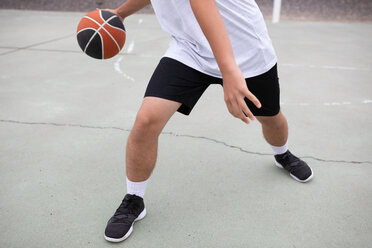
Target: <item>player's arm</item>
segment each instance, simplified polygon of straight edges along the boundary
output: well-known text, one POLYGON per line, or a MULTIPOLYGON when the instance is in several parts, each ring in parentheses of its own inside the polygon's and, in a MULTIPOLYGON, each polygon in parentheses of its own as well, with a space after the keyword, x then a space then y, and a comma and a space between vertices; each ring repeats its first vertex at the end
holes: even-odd
POLYGON ((127 17, 131 15, 140 10, 151 3, 150 0, 129 0, 116 9, 106 9, 116 14, 122 21, 127 17))
POLYGON ((211 47, 223 78, 224 98, 225 102, 230 113, 234 116, 240 119, 246 123, 250 123, 245 114, 253 121, 254 117, 244 101, 244 97, 246 97, 251 101, 260 109, 261 105, 259 101, 248 89, 245 80, 239 67, 238 67, 234 58, 232 46, 225 25, 214 0, 190 0, 191 7, 198 22, 211 47))

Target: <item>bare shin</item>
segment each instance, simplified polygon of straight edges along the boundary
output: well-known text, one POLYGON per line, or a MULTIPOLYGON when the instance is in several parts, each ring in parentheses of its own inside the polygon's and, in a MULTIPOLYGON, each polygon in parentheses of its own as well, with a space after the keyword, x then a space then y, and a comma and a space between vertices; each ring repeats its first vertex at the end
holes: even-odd
POLYGON ((174 114, 181 104, 176 102, 166 100, 152 97, 146 97, 137 115, 135 123, 131 132, 128 138, 126 152, 126 171, 128 179, 134 182, 144 181, 149 178, 156 164, 158 147, 158 139, 162 130, 172 115, 174 114))
POLYGON ((277 115, 270 117, 262 116, 258 116, 256 117, 262 125, 262 129, 265 140, 271 145, 274 146, 283 146, 287 142, 288 136, 288 126, 287 121, 285 117, 282 113, 281 110, 277 115))

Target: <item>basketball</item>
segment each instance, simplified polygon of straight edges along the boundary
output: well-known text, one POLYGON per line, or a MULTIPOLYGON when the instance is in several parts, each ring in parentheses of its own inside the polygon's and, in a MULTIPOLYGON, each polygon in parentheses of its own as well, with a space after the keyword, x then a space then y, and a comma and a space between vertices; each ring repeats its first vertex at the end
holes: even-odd
POLYGON ((125 42, 126 36, 126 32, 124 26, 122 22, 118 16, 111 12, 97 9, 85 15, 80 21, 77 28, 77 40, 79 45, 83 52, 92 57, 98 59, 108 59, 118 54, 123 47, 125 42))

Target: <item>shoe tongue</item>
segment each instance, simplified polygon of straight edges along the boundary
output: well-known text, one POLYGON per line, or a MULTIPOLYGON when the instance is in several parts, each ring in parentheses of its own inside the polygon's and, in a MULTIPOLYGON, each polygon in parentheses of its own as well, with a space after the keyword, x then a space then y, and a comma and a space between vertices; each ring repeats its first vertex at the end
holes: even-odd
POLYGON ((124 200, 130 200, 135 199, 139 196, 137 196, 133 194, 134 195, 130 194, 126 194, 124 198, 124 200))
POLYGON ((292 157, 292 155, 289 151, 289 149, 286 153, 282 154, 282 158, 285 159, 290 159, 288 158, 292 157))
POLYGON ((132 199, 132 195, 127 194, 126 196, 125 194, 124 200, 128 200, 132 199))
POLYGON ((120 213, 124 213, 125 214, 130 213, 130 211, 129 209, 133 208, 133 205, 137 205, 138 204, 136 200, 137 200, 137 196, 135 195, 133 195, 127 194, 124 198, 118 210, 120 210, 120 213))

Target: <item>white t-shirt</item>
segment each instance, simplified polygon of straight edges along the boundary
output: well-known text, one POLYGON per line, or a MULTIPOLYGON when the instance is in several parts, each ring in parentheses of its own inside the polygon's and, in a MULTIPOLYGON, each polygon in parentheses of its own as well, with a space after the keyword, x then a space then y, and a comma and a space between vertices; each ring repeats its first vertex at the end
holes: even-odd
MULTIPOLYGON (((225 24, 233 49, 235 59, 245 78, 256 76, 266 72, 276 64, 277 60, 262 14, 254 0, 216 0, 217 6, 225 24)), ((209 75, 216 77, 222 77, 211 48, 200 27, 192 11, 189 0, 151 0, 156 15, 163 30, 170 34, 172 38, 169 47, 164 56, 175 59, 197 70, 209 75)))

